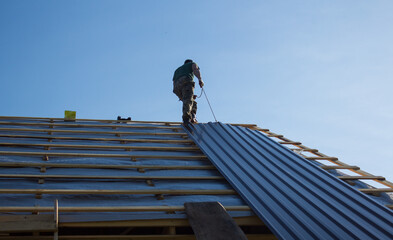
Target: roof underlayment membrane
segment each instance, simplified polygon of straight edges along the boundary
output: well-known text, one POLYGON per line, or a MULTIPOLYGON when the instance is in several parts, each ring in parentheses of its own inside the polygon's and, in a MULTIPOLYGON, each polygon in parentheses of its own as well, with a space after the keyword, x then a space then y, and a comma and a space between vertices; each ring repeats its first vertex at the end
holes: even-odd
MULTIPOLYGON (((164 195, 164 199, 160 200, 153 194, 114 194, 109 195, 91 194, 42 194, 42 199, 37 199, 34 194, 2 194, 0 196, 0 206, 10 206, 31 207, 35 206, 52 207, 55 199, 59 200, 59 207, 116 206, 182 206, 186 202, 219 201, 225 206, 234 206, 245 205, 244 201, 237 195, 164 195)), ((95 179, 46 179, 43 184, 38 183, 37 178, 3 178, 0 182, 0 189, 83 189, 106 190, 154 190, 158 189, 173 190, 203 190, 232 189, 225 179, 219 180, 153 180, 155 186, 150 186, 143 180, 95 179)), ((123 176, 221 176, 217 170, 178 170, 148 169, 143 173, 135 169, 128 169, 70 168, 48 167, 45 173, 41 173, 39 167, 0 167, 0 174, 24 174, 62 175, 123 176)), ((133 162, 130 158, 102 157, 72 157, 50 156, 48 161, 43 161, 41 156, 12 156, 0 154, 0 162, 81 164, 106 165, 151 165, 184 166, 202 166, 211 165, 208 159, 148 159, 138 158, 137 162, 133 162)), ((0 151, 67 153, 119 154, 166 156, 197 156, 204 155, 199 151, 128 151, 112 149, 72 149, 51 147, 50 150, 45 150, 41 147, 0 146, 0 151)), ((176 214, 169 214, 161 212, 107 213, 90 214, 65 212, 60 215, 60 222, 87 221, 124 220, 174 218, 186 218, 184 212, 176 212, 176 214)), ((0 142, 34 144, 72 144, 118 146, 179 147, 190 147, 190 144, 134 142, 121 143, 116 141, 63 140, 55 139, 48 143, 47 139, 31 138, 6 138, 0 137, 0 142)), ((115 131, 139 133, 142 135, 132 135, 122 134, 120 139, 185 140, 178 136, 161 136, 160 133, 175 133, 170 129, 154 128, 158 125, 133 123, 128 125, 148 128, 120 128, 115 131), (146 133, 154 133, 159 135, 143 135, 146 133)), ((70 133, 54 132, 52 137, 105 138, 117 138, 113 135, 103 134, 70 133)), ((102 125, 102 128, 78 127, 77 131, 114 131, 106 123, 88 122, 69 122, 65 124, 87 124, 102 125)), ((49 137, 45 132, 1 131, 0 134, 24 135, 49 137)), ((34 126, 7 125, 6 128, 23 129, 48 129, 48 127, 34 126)), ((249 211, 236 211, 230 212, 231 216, 247 216, 254 215, 249 211)), ((55 126, 54 130, 75 130, 74 127, 55 126)), ((38 123, 36 121, 24 120, 11 120, 15 123, 22 122, 38 123)))

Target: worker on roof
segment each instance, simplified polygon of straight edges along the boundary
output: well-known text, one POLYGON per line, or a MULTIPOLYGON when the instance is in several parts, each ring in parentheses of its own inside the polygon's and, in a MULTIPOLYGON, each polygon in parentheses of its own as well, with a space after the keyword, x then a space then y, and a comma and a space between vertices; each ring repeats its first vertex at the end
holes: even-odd
POLYGON ((183 123, 186 125, 191 122, 192 123, 197 123, 196 117, 197 105, 194 94, 195 83, 193 79, 195 74, 199 81, 199 85, 201 88, 205 85, 201 78, 200 69, 197 64, 192 61, 191 59, 187 59, 182 66, 176 69, 173 78, 173 91, 179 98, 183 103, 183 109, 182 107, 183 114, 182 119, 183 117, 183 123))

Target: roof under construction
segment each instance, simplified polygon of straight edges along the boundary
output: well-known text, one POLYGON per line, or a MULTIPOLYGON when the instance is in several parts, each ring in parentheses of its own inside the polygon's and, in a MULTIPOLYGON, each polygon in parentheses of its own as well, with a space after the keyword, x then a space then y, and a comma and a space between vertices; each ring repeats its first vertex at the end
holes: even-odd
POLYGON ((393 192, 393 184, 382 177, 374 176, 331 157, 252 124, 225 124, 219 123, 195 124, 190 133, 177 122, 153 122, 141 121, 78 119, 72 122, 61 118, 0 117, 0 233, 0 239, 41 239, 90 237, 96 239, 157 239, 194 239, 199 229, 189 222, 191 212, 186 211, 185 203, 219 202, 249 239, 281 239, 312 238, 329 239, 343 236, 347 239, 393 238, 393 224, 392 200, 385 192, 393 192), (362 182, 363 179, 373 179, 387 188, 374 188, 362 182), (342 174, 340 168, 352 171, 353 175, 342 174))

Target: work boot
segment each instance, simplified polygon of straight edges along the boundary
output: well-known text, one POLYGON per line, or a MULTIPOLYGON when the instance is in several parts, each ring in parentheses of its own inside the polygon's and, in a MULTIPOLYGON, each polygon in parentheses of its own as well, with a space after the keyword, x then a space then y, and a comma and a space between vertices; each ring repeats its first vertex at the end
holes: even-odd
POLYGON ((196 114, 192 113, 192 115, 191 113, 192 117, 190 121, 193 125, 194 124, 198 123, 197 119, 196 118, 196 114))
POLYGON ((191 133, 192 133, 192 129, 190 127, 191 122, 189 117, 183 117, 183 123, 182 125, 191 133))
POLYGON ((188 116, 186 117, 183 116, 183 124, 186 125, 189 123, 190 123, 190 118, 188 116))
POLYGON ((198 123, 197 119, 195 117, 193 118, 192 118, 190 122, 193 124, 194 124, 198 123))

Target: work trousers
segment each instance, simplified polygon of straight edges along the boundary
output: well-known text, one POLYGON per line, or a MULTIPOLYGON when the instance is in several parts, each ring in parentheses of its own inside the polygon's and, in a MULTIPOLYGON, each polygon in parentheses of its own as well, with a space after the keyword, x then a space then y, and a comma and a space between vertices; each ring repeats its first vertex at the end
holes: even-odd
POLYGON ((190 80, 190 79, 184 76, 185 77, 181 77, 175 81, 174 80, 173 91, 179 98, 183 103, 183 109, 182 107, 183 114, 182 119, 183 117, 183 121, 187 122, 194 118, 195 118, 197 110, 197 103, 194 98, 194 94, 195 82, 191 81, 190 80))

